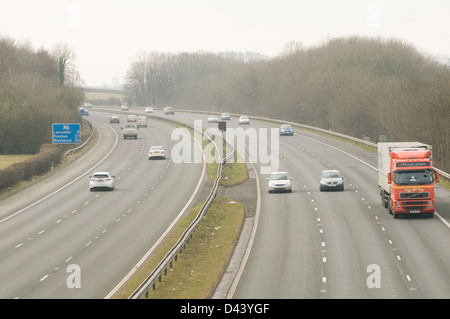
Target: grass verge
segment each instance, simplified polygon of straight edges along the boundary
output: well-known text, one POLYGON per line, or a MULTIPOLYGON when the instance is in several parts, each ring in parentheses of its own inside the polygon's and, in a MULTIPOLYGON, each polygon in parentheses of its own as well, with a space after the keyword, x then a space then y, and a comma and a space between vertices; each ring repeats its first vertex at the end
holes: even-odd
MULTIPOLYGON (((231 199, 221 197, 214 199, 203 220, 183 252, 178 256, 178 260, 173 265, 173 269, 168 272, 167 276, 163 276, 162 283, 157 283, 155 290, 149 292, 149 298, 156 299, 205 299, 209 297, 223 270, 226 266, 239 236, 245 216, 245 209, 242 204, 231 199)), ((157 249, 142 266, 124 285, 112 298, 117 299, 127 299, 139 285, 147 278, 177 241, 184 231, 196 217, 203 203, 200 203, 182 218, 157 249)), ((223 165, 221 185, 226 186, 233 186, 243 182, 249 177, 246 164, 237 162, 237 153, 235 153, 235 161, 223 165)), ((213 181, 217 173, 218 163, 212 160, 207 166, 208 177, 213 181)), ((203 140, 203 147, 210 141, 203 140)))
POLYGON ((235 202, 229 198, 215 198, 201 225, 196 231, 183 253, 179 255, 178 260, 172 271, 168 272, 167 276, 163 277, 164 284, 157 285, 155 290, 149 294, 149 298, 160 299, 205 299, 209 297, 229 258, 238 239, 245 212, 244 208, 241 203, 235 202))
MULTIPOLYGON (((61 163, 52 169, 50 169, 46 174, 33 176, 30 180, 24 180, 14 185, 8 189, 4 189, 0 191, 0 200, 4 199, 16 193, 21 191, 30 186, 44 179, 69 165, 81 156, 91 148, 95 143, 97 139, 97 132, 94 128, 94 133, 90 141, 80 150, 74 154, 70 155, 63 159, 61 163)), ((4 159, 4 162, 9 162, 8 166, 13 164, 27 159, 36 155, 32 154, 30 155, 3 155, 10 158, 8 160, 4 159)), ((88 138, 91 133, 90 126, 83 123, 82 128, 82 143, 88 138)))
POLYGON ((0 169, 6 168, 7 167, 13 164, 24 161, 34 156, 34 154, 20 154, 18 155, 0 155, 0 169))
MULTIPOLYGON (((224 268, 238 239, 245 213, 243 205, 228 198, 215 198, 203 220, 193 235, 189 243, 173 264, 173 269, 169 270, 167 275, 162 277, 162 282, 156 284, 156 289, 149 292, 149 298, 156 299, 204 299, 208 298, 224 268)), ((141 269, 134 274, 131 278, 114 297, 118 299, 128 298, 131 294, 155 268, 165 255, 173 246, 184 231, 196 216, 203 203, 200 203, 195 207, 181 220, 164 241, 158 251, 153 254, 141 269)))

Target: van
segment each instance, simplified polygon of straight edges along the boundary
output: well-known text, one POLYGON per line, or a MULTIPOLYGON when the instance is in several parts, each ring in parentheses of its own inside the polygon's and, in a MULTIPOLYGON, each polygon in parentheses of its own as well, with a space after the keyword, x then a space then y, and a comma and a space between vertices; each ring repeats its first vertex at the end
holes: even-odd
POLYGON ((137 127, 147 127, 147 117, 145 116, 137 116, 137 127))

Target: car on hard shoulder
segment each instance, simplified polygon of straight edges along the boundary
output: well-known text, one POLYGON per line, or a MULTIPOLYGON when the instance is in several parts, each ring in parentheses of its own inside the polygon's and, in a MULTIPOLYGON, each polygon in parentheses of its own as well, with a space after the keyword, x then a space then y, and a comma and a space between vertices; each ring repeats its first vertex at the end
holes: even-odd
POLYGON ((268 182, 268 189, 269 193, 276 192, 292 192, 292 188, 291 183, 292 178, 290 178, 287 172, 273 172, 267 180, 268 182))
POLYGON ((289 136, 293 136, 294 135, 294 131, 291 125, 289 124, 282 124, 280 127, 279 132, 280 136, 285 136, 285 135, 289 136))
POLYGON ((329 190, 337 190, 344 191, 344 177, 340 172, 339 170, 324 170, 319 178, 320 180, 319 185, 319 189, 320 191, 329 190))
POLYGON ((115 187, 115 176, 113 176, 108 172, 104 171, 106 172, 95 172, 91 177, 90 175, 90 180, 89 185, 90 191, 93 191, 99 189, 104 189, 112 191, 115 187))
POLYGON ((149 150, 148 154, 148 158, 149 160, 154 159, 165 159, 166 157, 165 151, 163 147, 161 146, 152 146, 149 150))

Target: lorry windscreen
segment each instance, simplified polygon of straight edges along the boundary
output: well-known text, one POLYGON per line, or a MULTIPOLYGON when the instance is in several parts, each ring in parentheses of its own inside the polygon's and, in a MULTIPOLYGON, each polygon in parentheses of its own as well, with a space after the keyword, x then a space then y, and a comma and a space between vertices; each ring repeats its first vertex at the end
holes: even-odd
POLYGON ((400 185, 425 185, 432 184, 433 182, 433 175, 431 171, 429 170, 419 170, 417 171, 413 170, 411 170, 406 171, 396 171, 395 174, 395 184, 400 185))

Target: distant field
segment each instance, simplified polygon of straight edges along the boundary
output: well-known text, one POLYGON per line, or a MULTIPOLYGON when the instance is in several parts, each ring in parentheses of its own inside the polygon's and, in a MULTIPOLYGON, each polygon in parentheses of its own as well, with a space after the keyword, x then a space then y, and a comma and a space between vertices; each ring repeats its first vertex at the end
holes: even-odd
POLYGON ((106 100, 110 98, 116 98, 121 99, 121 100, 125 98, 125 95, 120 93, 100 92, 86 92, 85 95, 87 101, 91 100, 102 99, 106 100))
POLYGON ((23 161, 35 155, 31 154, 26 154, 24 155, 0 155, 0 169, 6 168, 7 167, 15 163, 23 161))

